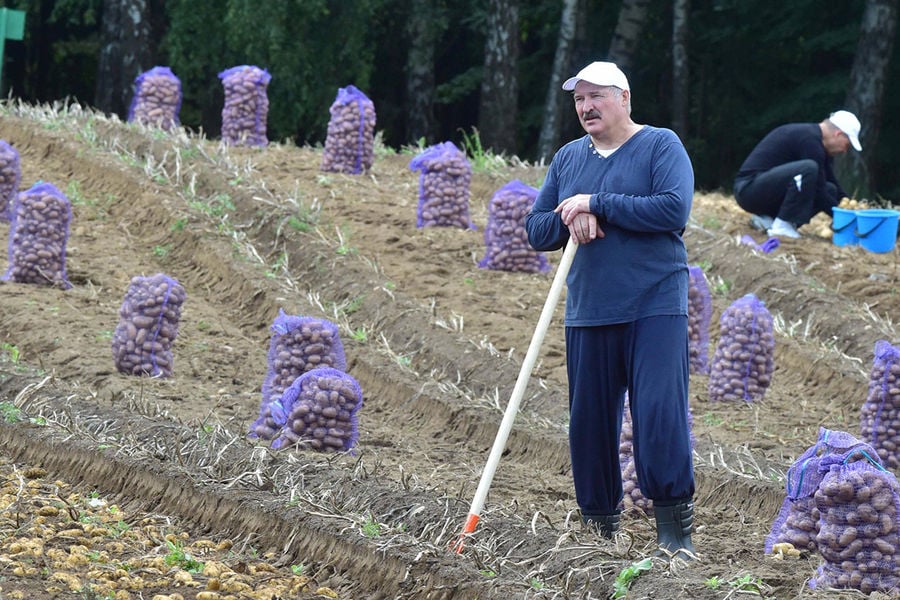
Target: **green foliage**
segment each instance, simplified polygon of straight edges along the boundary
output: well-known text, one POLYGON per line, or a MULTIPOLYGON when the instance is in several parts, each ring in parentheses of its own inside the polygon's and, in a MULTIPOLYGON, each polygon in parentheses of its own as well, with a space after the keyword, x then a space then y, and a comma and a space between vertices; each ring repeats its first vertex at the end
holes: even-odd
POLYGON ((473 171, 476 172, 489 172, 493 169, 503 168, 507 164, 502 156, 495 155, 490 149, 485 149, 482 144, 478 130, 473 127, 471 133, 461 132, 462 138, 462 148, 467 156, 473 171))
MULTIPOLYGON (((63 98, 75 98, 83 102, 92 102, 95 91, 96 81, 95 75, 100 51, 99 26, 103 0, 57 0, 51 3, 41 0, 11 0, 3 3, 6 7, 26 12, 22 59, 29 58, 25 71, 29 75, 17 89, 11 82, 9 86, 15 94, 52 100, 63 98)), ((18 47, 7 44, 6 54, 7 60, 18 47)), ((10 75, 4 70, 4 80, 10 75)))
POLYGON ((194 559, 189 553, 184 550, 183 543, 179 542, 175 543, 168 541, 166 542, 169 552, 163 557, 166 564, 172 566, 176 566, 192 573, 197 573, 203 571, 204 564, 194 559))
POLYGON ((713 413, 707 413, 703 414, 703 421, 705 425, 712 426, 717 426, 723 423, 722 417, 713 413))
MULTIPOLYGON (((434 126, 422 142, 455 141, 477 123, 488 5, 476 0, 447 1, 360 0, 340 3, 323 0, 273 0, 263 3, 241 0, 201 3, 184 0, 151 1, 152 27, 163 35, 158 48, 149 49, 153 63, 170 66, 182 82, 181 123, 210 137, 219 135, 224 94, 218 74, 231 66, 250 63, 270 72, 268 139, 314 145, 324 142, 331 104, 339 88, 354 84, 375 102, 379 134, 387 146, 402 148, 424 133, 409 131, 410 102, 407 78, 411 71, 410 56, 418 56, 434 65, 425 78, 433 81, 434 126), (413 23, 425 24, 427 49, 411 47, 413 23)), ((819 0, 774 3, 766 0, 719 0, 692 4, 689 19, 689 130, 681 133, 693 161, 698 189, 730 189, 736 170, 754 144, 773 126, 790 121, 816 122, 838 107, 856 109, 860 99, 847 97, 865 3, 861 0, 834 0, 824 11, 819 0)), ((29 101, 46 102, 68 97, 90 105, 96 93, 104 3, 100 0, 12 0, 5 5, 27 12, 25 42, 8 46, 8 77, 13 94, 29 101)), ((541 0, 519 6, 517 156, 532 161, 542 126, 561 13, 561 2, 541 0)), ((671 1, 649 0, 647 21, 628 74, 632 83, 634 115, 637 122, 667 127, 672 122, 671 1)), ((594 58, 607 55, 622 2, 583 3, 579 22, 590 23, 590 35, 579 37, 565 75, 594 58)), ((891 149, 900 132, 900 120, 883 118, 877 132, 878 143, 865 148, 877 187, 872 192, 889 198, 900 196, 900 158, 891 149)), ((900 45, 894 44, 881 111, 886 117, 900 111, 900 45)), ((562 116, 559 144, 582 134, 570 102, 558 91, 562 116)), ((856 189, 857 183, 847 178, 847 190, 856 189)))
POLYGON ((20 355, 19 349, 14 345, 9 343, 5 343, 0 344, 0 353, 8 357, 10 361, 17 365, 20 355))
POLYGON ((748 574, 740 577, 736 577, 728 582, 729 586, 738 591, 754 593, 758 595, 762 592, 762 580, 749 574, 748 574))
POLYGON ((178 74, 186 90, 182 121, 203 120, 205 130, 216 133, 221 125, 220 111, 224 100, 224 92, 216 78, 219 72, 244 63, 267 70, 272 78, 267 90, 269 102, 267 133, 270 140, 277 141, 290 138, 302 143, 324 139, 330 107, 339 88, 352 84, 366 92, 374 66, 372 61, 375 42, 369 23, 383 2, 368 0, 346 3, 335 3, 322 0, 273 0, 262 4, 248 0, 230 0, 215 4, 217 15, 210 15, 208 10, 198 10, 197 4, 188 0, 170 0, 166 5, 171 25, 165 39, 164 47, 174 72, 178 74))
POLYGON ((649 557, 634 563, 625 568, 619 573, 614 582, 614 592, 611 597, 614 599, 625 598, 630 587, 634 580, 644 572, 649 571, 652 567, 652 561, 649 557))
POLYGON ((19 422, 22 420, 22 414, 20 409, 14 404, 11 402, 5 401, 0 403, 0 415, 5 423, 9 424, 19 422))
POLYGON ((381 526, 370 514, 366 519, 366 520, 362 527, 362 531, 366 537, 373 538, 379 537, 381 534, 381 526))

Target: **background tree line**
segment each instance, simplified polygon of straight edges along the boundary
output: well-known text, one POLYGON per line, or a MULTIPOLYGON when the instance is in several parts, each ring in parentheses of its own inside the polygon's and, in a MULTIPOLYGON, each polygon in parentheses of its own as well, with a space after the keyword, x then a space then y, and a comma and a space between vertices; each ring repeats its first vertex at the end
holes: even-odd
POLYGON ((571 102, 560 82, 591 60, 612 59, 625 69, 632 85, 634 120, 674 129, 682 137, 693 159, 698 189, 730 191, 733 175, 752 146, 772 127, 788 121, 818 121, 840 107, 855 111, 862 121, 863 154, 843 156, 836 162, 845 188, 862 197, 892 200, 900 195, 900 155, 893 152, 900 122, 883 116, 896 114, 900 100, 900 61, 894 60, 897 0, 793 0, 784 3, 767 0, 383 0, 266 0, 11 0, 5 6, 26 12, 26 40, 6 42, 3 93, 31 102, 49 102, 67 98, 125 118, 133 93, 134 77, 155 66, 169 66, 183 83, 182 124, 216 138, 219 132, 224 95, 218 72, 243 63, 258 66, 270 72, 268 139, 312 146, 324 142, 330 107, 339 88, 353 83, 373 101, 383 142, 394 148, 419 142, 465 141, 476 129, 483 148, 531 161, 547 160, 561 143, 581 134, 571 102))

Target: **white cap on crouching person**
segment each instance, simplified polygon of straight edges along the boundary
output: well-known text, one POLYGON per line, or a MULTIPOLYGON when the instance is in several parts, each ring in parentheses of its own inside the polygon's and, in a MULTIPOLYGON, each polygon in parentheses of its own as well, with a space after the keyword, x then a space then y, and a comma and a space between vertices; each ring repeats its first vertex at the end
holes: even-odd
POLYGON ((863 150, 859 141, 859 135, 861 127, 859 120, 853 113, 844 110, 840 110, 831 114, 828 120, 836 127, 848 136, 854 149, 858 151, 863 150))
POLYGON ((583 80, 596 85, 603 86, 614 86, 624 90, 630 90, 627 78, 623 72, 612 62, 596 61, 591 63, 579 71, 575 76, 568 79, 562 84, 562 89, 566 91, 573 91, 579 81, 583 80))

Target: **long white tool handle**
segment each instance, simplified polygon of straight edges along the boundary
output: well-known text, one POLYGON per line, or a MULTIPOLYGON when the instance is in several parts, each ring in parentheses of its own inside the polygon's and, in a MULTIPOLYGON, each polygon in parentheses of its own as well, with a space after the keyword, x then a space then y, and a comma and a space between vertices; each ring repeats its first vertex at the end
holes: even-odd
POLYGON ((459 540, 454 546, 457 553, 462 551, 464 536, 474 531, 484 504, 498 464, 504 449, 520 404, 523 397, 547 330, 553 315, 575 255, 578 244, 570 238, 560 261, 552 284, 512 393, 471 505, 467 521, 459 540))

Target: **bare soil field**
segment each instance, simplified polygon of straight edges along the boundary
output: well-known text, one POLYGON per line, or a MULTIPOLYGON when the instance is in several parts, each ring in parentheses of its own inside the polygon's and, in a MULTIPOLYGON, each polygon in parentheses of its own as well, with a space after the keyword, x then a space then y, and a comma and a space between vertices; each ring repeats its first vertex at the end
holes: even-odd
MULTIPOLYGON (((65 193, 73 208, 66 263, 71 289, 0 281, 0 410, 0 592, 3 598, 429 598, 609 598, 618 574, 656 549, 653 522, 640 511, 628 511, 615 541, 604 540, 580 527, 569 468, 562 301, 550 326, 475 533, 459 554, 448 550, 460 532, 541 312, 561 253, 552 253, 550 273, 515 273, 480 268, 490 198, 512 179, 538 187, 545 167, 491 159, 473 170, 469 212, 476 229, 415 226, 420 175, 408 168, 415 151, 394 152, 377 145, 374 165, 367 174, 347 175, 320 171, 322 149, 270 142, 266 148, 233 148, 183 131, 163 132, 128 124, 73 106, 5 105, 0 109, 1 136, 21 153, 21 190, 48 181, 65 193), (246 435, 259 410, 272 324, 279 312, 327 319, 338 325, 350 374, 363 391, 358 444, 350 454, 272 448, 246 435), (131 278, 158 273, 177 279, 186 289, 170 378, 143 378, 117 373, 109 346, 131 278)), ((727 194, 698 192, 685 238, 692 263, 703 267, 713 294, 711 356, 722 311, 746 293, 758 296, 775 317, 776 339, 774 379, 763 400, 753 403, 709 402, 707 375, 692 375, 691 393, 697 486, 695 543, 701 560, 688 564, 658 561, 632 581, 627 598, 860 598, 859 592, 809 589, 820 559, 815 553, 781 558, 765 555, 764 542, 785 496, 785 472, 793 460, 816 441, 820 426, 858 434, 876 341, 899 342, 894 319, 900 312, 897 249, 883 255, 834 245, 808 227, 767 255, 740 241, 750 230, 747 217, 727 194)))

